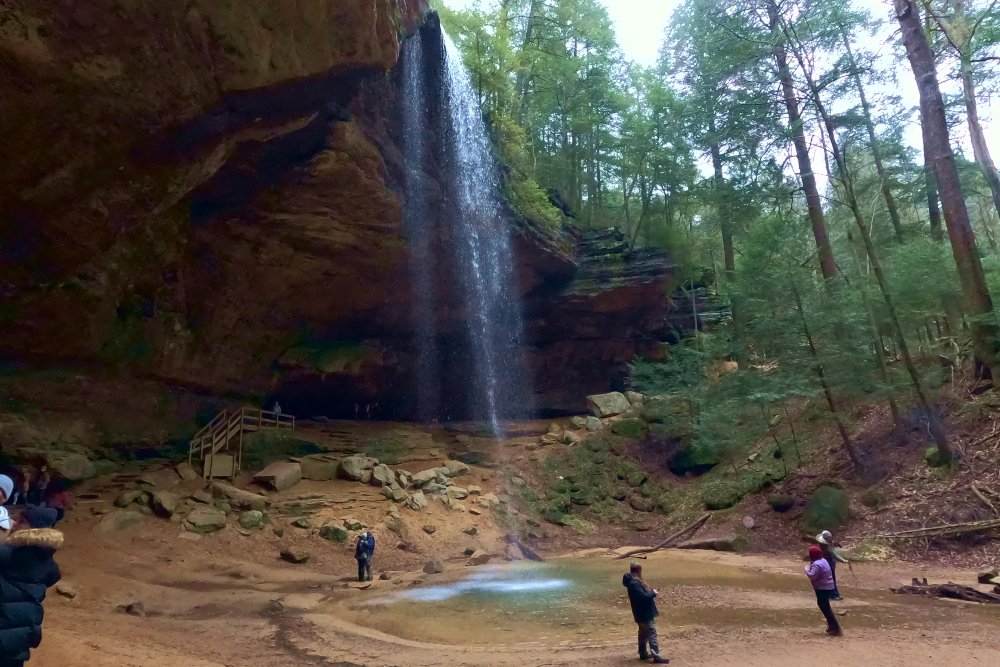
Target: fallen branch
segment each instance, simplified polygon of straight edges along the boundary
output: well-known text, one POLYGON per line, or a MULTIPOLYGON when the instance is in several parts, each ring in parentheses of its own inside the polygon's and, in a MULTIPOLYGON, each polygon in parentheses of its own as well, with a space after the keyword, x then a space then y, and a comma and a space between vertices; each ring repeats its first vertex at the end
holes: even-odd
POLYGON ((617 556, 616 559, 624 559, 635 555, 654 552, 667 547, 689 534, 693 535, 698 530, 710 519, 712 513, 706 513, 698 519, 679 531, 671 535, 657 545, 636 549, 617 556))
POLYGON ((867 536, 852 536, 848 539, 907 539, 931 537, 940 537, 1000 528, 1000 518, 981 521, 957 524, 951 524, 911 530, 867 536))
POLYGON ((999 512, 994 504, 977 488, 975 484, 971 484, 971 489, 975 496, 988 506, 996 516, 1000 516, 1000 512, 999 512))
POLYGON ((895 588, 889 588, 891 592, 897 594, 911 594, 954 599, 987 604, 1000 604, 1000 595, 993 593, 986 593, 970 587, 951 583, 935 585, 928 585, 925 579, 922 583, 914 579, 912 585, 895 588))

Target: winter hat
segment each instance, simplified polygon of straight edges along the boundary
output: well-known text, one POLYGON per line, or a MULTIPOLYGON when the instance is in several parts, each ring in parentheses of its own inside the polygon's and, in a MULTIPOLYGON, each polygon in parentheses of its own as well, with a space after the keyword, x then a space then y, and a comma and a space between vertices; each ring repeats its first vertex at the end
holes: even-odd
POLYGON ((0 475, 0 488, 4 493, 7 499, 10 498, 13 491, 14 485, 13 480, 9 476, 5 475, 0 475))
POLYGON ((42 507, 32 505, 27 507, 22 514, 23 520, 29 524, 33 528, 52 528, 56 523, 58 519, 58 514, 56 510, 52 508, 42 507))
POLYGON ((11 522, 9 516, 8 511, 6 507, 0 506, 0 530, 7 531, 11 530, 11 522))
POLYGON ((820 547, 815 545, 810 545, 808 551, 810 561, 814 561, 818 560, 822 558, 822 551, 820 547))

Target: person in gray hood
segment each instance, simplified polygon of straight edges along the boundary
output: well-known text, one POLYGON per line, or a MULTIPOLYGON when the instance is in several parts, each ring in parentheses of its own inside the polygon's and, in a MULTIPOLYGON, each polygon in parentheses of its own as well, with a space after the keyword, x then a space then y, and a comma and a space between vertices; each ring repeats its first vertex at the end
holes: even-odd
POLYGON ((633 561, 630 566, 630 571, 623 576, 622 584, 627 589, 634 620, 638 627, 638 644, 640 660, 653 659, 653 663, 660 664, 669 663, 669 659, 661 657, 655 625, 655 618, 660 615, 655 603, 658 591, 649 587, 642 578, 642 566, 633 561))

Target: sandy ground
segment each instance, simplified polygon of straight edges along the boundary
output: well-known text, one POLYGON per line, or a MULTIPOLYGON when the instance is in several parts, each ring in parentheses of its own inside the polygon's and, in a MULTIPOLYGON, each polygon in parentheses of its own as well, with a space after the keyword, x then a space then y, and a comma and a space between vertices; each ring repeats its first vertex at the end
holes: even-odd
MULTIPOLYGON (((47 602, 43 645, 33 653, 32 665, 44 667, 289 665, 568 665, 584 661, 601 665, 637 665, 631 624, 618 576, 624 565, 598 549, 578 558, 608 577, 606 592, 598 581, 595 593, 561 614, 589 618, 579 629, 554 627, 548 635, 535 619, 510 618, 502 631, 493 611, 453 613, 437 608, 425 619, 393 618, 391 606, 377 621, 366 625, 358 604, 389 592, 461 579, 474 570, 455 560, 445 574, 428 576, 418 572, 396 572, 367 591, 350 588, 342 567, 332 568, 320 562, 297 566, 262 558, 238 541, 266 538, 219 535, 192 541, 176 538, 176 527, 161 521, 128 538, 98 536, 86 520, 67 524, 68 547, 58 556, 67 580, 80 590, 75 600, 52 591, 47 602), (116 607, 139 600, 145 605, 146 617, 127 616, 116 607), (434 640, 420 640, 418 619, 438 625, 434 640)), ((673 664, 790 667, 844 665, 1000 665, 1000 614, 983 607, 889 595, 885 589, 917 575, 937 580, 967 580, 969 573, 942 571, 917 572, 885 565, 861 565, 845 587, 845 638, 827 638, 796 559, 673 551, 651 556, 646 562, 647 578, 664 589, 661 643, 673 664)))

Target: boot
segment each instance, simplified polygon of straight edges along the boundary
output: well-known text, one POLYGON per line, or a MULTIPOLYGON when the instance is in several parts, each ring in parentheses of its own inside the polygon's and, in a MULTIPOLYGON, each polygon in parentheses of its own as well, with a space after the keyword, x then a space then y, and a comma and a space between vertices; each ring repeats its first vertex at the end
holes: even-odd
POLYGON ((664 658, 658 655, 654 655, 653 658, 653 664, 667 664, 671 661, 670 660, 666 658, 664 658))

